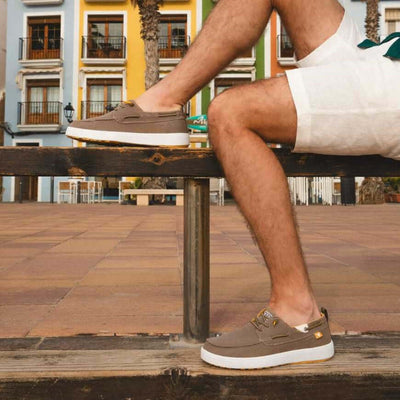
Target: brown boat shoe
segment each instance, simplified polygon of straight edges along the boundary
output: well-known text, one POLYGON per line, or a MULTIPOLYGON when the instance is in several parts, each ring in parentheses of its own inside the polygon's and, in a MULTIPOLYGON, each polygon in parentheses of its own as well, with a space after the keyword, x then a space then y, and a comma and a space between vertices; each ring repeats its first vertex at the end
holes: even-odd
POLYGON ((149 146, 160 146, 187 147, 189 144, 189 136, 186 121, 186 117, 183 111, 159 112, 145 112, 133 101, 128 101, 123 103, 114 110, 104 115, 97 117, 79 121, 75 121, 67 128, 66 135, 71 138, 79 141, 104 144, 123 144, 149 146))
POLYGON ((334 354, 334 347, 331 337, 327 319, 325 315, 321 313, 321 318, 300 327, 291 327, 266 308, 261 311, 256 317, 242 328, 220 336, 208 339, 201 350, 201 358, 208 363, 220 367, 234 369, 255 369, 272 367, 286 364, 323 361, 331 358, 334 354))

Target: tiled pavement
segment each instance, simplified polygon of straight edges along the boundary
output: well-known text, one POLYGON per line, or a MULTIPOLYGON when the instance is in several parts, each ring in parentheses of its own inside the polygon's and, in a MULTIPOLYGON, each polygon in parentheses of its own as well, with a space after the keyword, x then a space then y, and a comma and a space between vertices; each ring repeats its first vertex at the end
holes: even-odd
MULTIPOLYGON (((136 207, 104 204, 98 205, 58 205, 32 204, 0 204, 0 337, 61 336, 80 334, 124 335, 136 333, 177 333, 182 331, 182 238, 183 208, 167 206, 136 207)), ((400 206, 387 204, 382 206, 330 207, 314 206, 296 208, 303 246, 313 284, 319 303, 330 310, 333 333, 376 331, 400 331, 400 206)), ((259 252, 254 244, 241 215, 233 205, 211 208, 211 331, 226 331, 244 323, 264 306, 269 294, 268 275, 259 252)))

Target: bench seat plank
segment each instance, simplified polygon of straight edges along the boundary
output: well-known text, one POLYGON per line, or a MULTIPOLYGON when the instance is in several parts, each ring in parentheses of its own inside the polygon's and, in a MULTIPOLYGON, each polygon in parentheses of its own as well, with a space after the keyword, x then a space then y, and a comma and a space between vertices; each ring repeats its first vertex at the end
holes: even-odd
MULTIPOLYGON (((223 172, 214 154, 212 149, 168 148, 100 147, 78 148, 42 147, 0 147, 0 175, 7 176, 143 176, 195 177, 223 177, 223 172)), ((299 154, 291 153, 289 149, 273 149, 288 176, 400 176, 400 162, 378 156, 334 156, 310 154, 299 154)))

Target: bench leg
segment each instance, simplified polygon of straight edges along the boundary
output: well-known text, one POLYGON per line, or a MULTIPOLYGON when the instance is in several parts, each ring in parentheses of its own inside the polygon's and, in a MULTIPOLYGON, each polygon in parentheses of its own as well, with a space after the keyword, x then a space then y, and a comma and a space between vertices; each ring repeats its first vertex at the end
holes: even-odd
POLYGON ((176 206, 183 206, 184 204, 184 196, 182 195, 178 195, 180 194, 176 195, 176 206))
POLYGON ((136 197, 137 206, 148 206, 149 204, 149 195, 146 194, 146 195, 137 194, 136 197))
POLYGON ((196 179, 186 178, 184 185, 184 332, 183 332, 185 340, 192 342, 204 342, 209 335, 209 300, 210 296, 209 283, 209 266, 210 262, 209 239, 210 224, 209 219, 210 206, 209 199, 209 179, 196 179))

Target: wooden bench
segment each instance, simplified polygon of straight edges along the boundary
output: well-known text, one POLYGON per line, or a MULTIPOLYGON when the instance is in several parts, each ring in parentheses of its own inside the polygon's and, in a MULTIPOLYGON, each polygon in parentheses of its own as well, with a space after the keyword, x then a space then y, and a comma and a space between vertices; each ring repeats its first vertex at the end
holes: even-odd
POLYGON ((149 206, 149 196, 154 195, 172 195, 176 196, 176 206, 183 206, 183 202, 184 190, 182 189, 123 189, 123 196, 128 195, 136 195, 137 206, 149 206))
MULTIPOLYGON (((202 342, 209 336, 209 330, 209 181, 209 177, 223 177, 223 172, 211 149, 188 149, 113 147, 63 148, 41 147, 0 147, 0 175, 7 176, 149 176, 184 177, 184 320, 183 335, 187 342, 202 342)), ((295 154, 286 149, 273 149, 288 176, 400 176, 400 162, 378 156, 346 157, 309 154, 295 154)))

